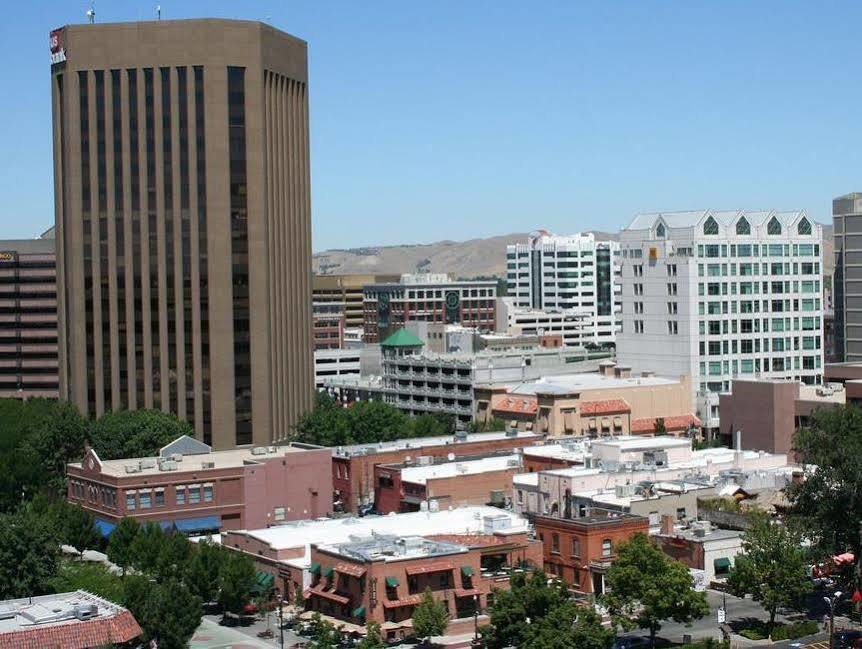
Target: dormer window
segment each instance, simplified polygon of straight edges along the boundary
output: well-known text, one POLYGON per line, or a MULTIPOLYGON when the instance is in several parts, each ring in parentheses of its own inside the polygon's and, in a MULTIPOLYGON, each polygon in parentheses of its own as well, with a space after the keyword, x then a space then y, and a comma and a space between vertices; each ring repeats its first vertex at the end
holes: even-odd
POLYGON ((703 227, 703 231, 704 235, 718 235, 719 231, 718 223, 716 221, 711 215, 705 222, 703 227))
POLYGON ((666 236, 666 231, 665 227, 663 223, 659 223, 656 227, 655 234, 656 232, 656 238, 665 238, 666 236))
POLYGON ((751 235, 751 228, 749 223, 745 217, 741 217, 736 224, 736 235, 751 235))
POLYGON ((812 228, 810 222, 804 216, 797 226, 797 230, 799 235, 812 235, 812 228))
POLYGON ((773 216, 769 221, 767 225, 767 231, 768 235, 773 235, 773 236, 782 234, 782 228, 780 222, 773 216))

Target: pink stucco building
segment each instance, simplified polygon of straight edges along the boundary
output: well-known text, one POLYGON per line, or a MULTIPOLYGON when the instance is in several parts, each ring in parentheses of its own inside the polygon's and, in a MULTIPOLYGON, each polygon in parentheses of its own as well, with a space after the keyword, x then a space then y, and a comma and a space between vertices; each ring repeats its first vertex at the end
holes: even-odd
POLYGON ((313 518, 325 515, 331 511, 332 495, 332 458, 330 449, 308 445, 265 446, 213 452, 207 445, 188 437, 181 437, 162 449, 158 457, 102 461, 91 448, 81 462, 67 465, 67 500, 93 512, 100 530, 107 536, 122 516, 132 516, 142 522, 155 522, 191 534, 241 529, 255 529, 286 521, 313 518))

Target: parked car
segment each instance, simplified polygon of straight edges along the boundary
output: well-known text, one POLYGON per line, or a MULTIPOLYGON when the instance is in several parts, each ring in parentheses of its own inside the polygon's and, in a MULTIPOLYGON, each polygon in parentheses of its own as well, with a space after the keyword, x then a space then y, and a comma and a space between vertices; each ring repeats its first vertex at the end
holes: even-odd
POLYGON ((833 645, 834 649, 854 649, 858 647, 862 647, 862 632, 850 629, 843 629, 835 631, 833 638, 833 645))
POLYGON ((617 638, 614 645, 614 649, 638 649, 649 646, 649 641, 647 638, 639 637, 623 637, 621 638, 617 638))

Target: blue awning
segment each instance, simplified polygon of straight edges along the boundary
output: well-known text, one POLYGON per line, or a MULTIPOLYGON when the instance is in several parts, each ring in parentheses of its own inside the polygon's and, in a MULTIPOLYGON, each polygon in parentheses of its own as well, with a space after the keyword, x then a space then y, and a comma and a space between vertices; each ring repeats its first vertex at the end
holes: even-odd
POLYGON ((179 520, 173 521, 177 530, 184 533, 219 531, 221 524, 221 520, 220 516, 208 516, 204 517, 179 520))
POLYGON ((108 537, 112 533, 116 526, 115 524, 109 522, 99 518, 96 518, 94 523, 95 527, 100 533, 104 537, 108 537))
POLYGON ((159 523, 158 523, 160 527, 163 531, 168 531, 174 528, 174 522, 172 521, 159 521, 159 523))

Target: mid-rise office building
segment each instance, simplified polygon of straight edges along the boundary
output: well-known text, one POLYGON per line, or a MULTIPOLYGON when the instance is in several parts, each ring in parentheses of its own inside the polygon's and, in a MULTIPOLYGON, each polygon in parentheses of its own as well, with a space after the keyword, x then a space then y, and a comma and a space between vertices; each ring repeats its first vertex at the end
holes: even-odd
POLYGON ((834 300, 833 348, 835 361, 857 362, 862 360, 862 193, 850 193, 833 200, 833 224, 835 261, 833 282, 834 300))
POLYGON ((620 297, 619 272, 619 244, 614 241, 599 241, 590 233, 567 236, 552 235, 542 229, 533 234, 527 242, 507 246, 507 277, 509 292, 515 306, 544 311, 586 316, 587 340, 579 340, 574 344, 613 342, 619 325, 620 297))
POLYGON ((719 415, 718 393, 729 391, 733 378, 786 378, 810 384, 820 383, 823 370, 822 229, 802 211, 706 211, 640 214, 619 235, 622 249, 623 329, 617 337, 617 359, 634 370, 652 370, 661 375, 690 375, 697 413, 706 429, 717 430, 719 415))
POLYGON ((560 336, 563 345, 576 347, 613 342, 613 338, 603 337, 600 343, 596 343, 597 336, 594 318, 589 314, 580 312, 576 309, 556 310, 535 309, 530 307, 516 306, 513 298, 499 298, 497 309, 497 330, 515 336, 560 336))
POLYGON ((313 299, 315 303, 335 303, 343 310, 346 328, 361 328, 364 324, 363 299, 363 291, 366 285, 399 282, 400 274, 315 274, 313 278, 313 299))
POLYGON ((57 297, 54 229, 52 228, 36 239, 0 241, 0 397, 15 398, 45 397, 54 398, 58 397, 57 297))
POLYGON ((364 289, 364 340, 368 343, 380 342, 409 322, 416 321, 453 324, 457 323, 486 332, 495 330, 497 281, 454 281, 444 274, 423 274, 403 274, 399 283, 371 284, 364 289))
POLYGON ((314 302, 313 307, 313 342, 314 350, 333 350, 342 349, 344 342, 344 328, 345 317, 342 304, 332 302, 320 303, 314 302))
POLYGON ((191 421, 198 437, 220 449, 284 438, 292 425, 313 403, 313 371, 311 333, 310 200, 306 42, 257 22, 206 19, 110 24, 70 25, 51 32, 55 196, 60 323, 60 394, 91 416, 118 409, 157 408, 191 421))

